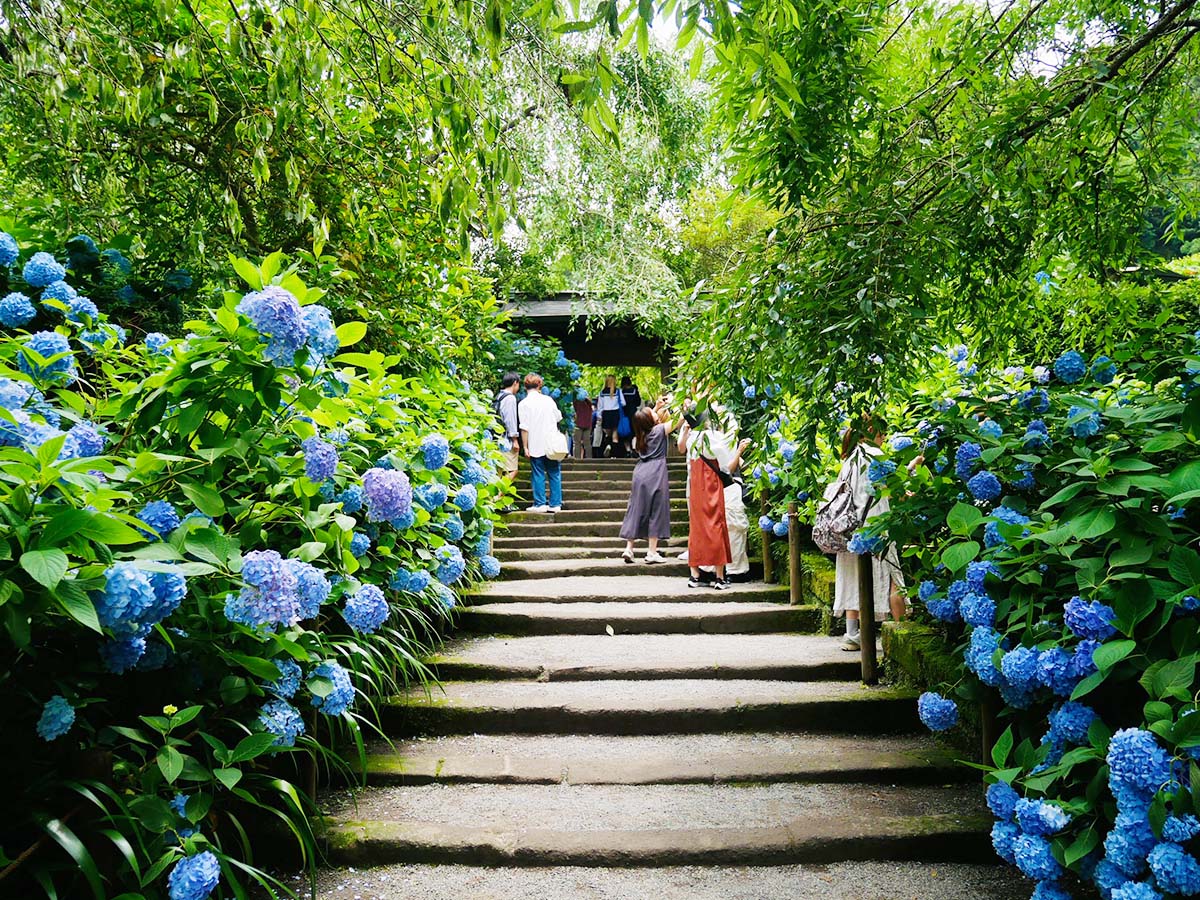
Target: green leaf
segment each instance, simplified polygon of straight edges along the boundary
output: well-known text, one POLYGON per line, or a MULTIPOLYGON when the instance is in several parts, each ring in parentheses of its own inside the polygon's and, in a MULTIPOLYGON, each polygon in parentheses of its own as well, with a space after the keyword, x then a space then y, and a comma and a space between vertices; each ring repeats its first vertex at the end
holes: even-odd
POLYGON ((62 579, 68 570, 69 562, 67 555, 60 549, 54 549, 25 551, 21 556, 19 562, 21 568, 40 584, 49 589, 53 589, 62 579))
POLYGON ((271 747, 276 739, 276 735, 267 732, 248 735, 240 741, 234 749, 229 762, 234 763, 247 761, 261 755, 271 747))
POLYGON ((952 545, 943 552, 941 559, 942 563, 951 571, 958 572, 964 569, 966 565, 976 559, 981 549, 979 544, 973 540, 952 545))
POLYGON ((54 515, 46 524, 42 530, 38 540, 38 547, 43 548, 53 547, 80 531, 92 519, 92 513, 85 510, 68 509, 54 515))
POLYGON ((1191 686, 1195 675, 1196 657, 1187 657, 1181 659, 1168 661, 1153 676, 1151 695, 1159 699, 1171 697, 1184 701, 1191 699, 1191 686))
POLYGON ((1174 448, 1182 444, 1188 442, 1186 436, 1178 432, 1168 432, 1155 437, 1144 443, 1141 450, 1145 453, 1155 453, 1174 448))
POLYGON ((86 591, 73 581, 62 581, 54 591, 55 600, 61 609, 69 616, 93 631, 102 633, 96 608, 86 591))
POLYGON ((1136 648, 1136 642, 1132 640, 1119 640, 1106 643, 1095 650, 1093 658, 1099 672, 1108 672, 1112 667, 1125 658, 1136 648))
POLYGON ((241 779, 243 774, 240 769, 232 768, 218 768, 213 770, 213 775, 228 789, 232 790, 238 783, 241 779))
POLYGON ((1068 867, 1084 858, 1100 844, 1100 834, 1090 825, 1079 836, 1064 852, 1064 862, 1068 867))
POLYGON ((1003 767, 1007 761, 1014 744, 1014 736, 1010 725, 997 740, 991 750, 991 754, 994 765, 999 768, 1003 767))
POLYGON ((159 750, 156 759, 159 768, 168 784, 172 784, 182 772, 184 767, 184 760, 182 754, 172 746, 165 746, 159 750))
POLYGON ((210 517, 217 518, 224 515, 226 509, 224 502, 219 494, 210 487, 196 483, 180 483, 179 486, 184 493, 196 506, 201 512, 210 517))
POLYGON ((1116 516, 1108 506, 1099 509, 1089 510, 1075 517, 1065 524, 1066 528, 1076 540, 1087 540, 1105 535, 1116 526, 1116 516))
POLYGON ((1173 548, 1168 561, 1168 571, 1172 578, 1187 588, 1200 584, 1200 553, 1182 545, 1173 548))
POLYGON ((93 540, 109 545, 124 545, 142 542, 146 539, 135 529, 114 519, 105 513, 96 513, 91 516, 90 521, 86 523, 80 528, 79 533, 93 540))
POLYGON ((280 675, 279 670, 275 663, 270 660, 231 651, 225 651, 225 656, 258 678, 273 682, 279 679, 280 675))
POLYGON ((263 284, 259 268, 248 260, 236 257, 230 254, 230 263, 239 276, 255 291, 262 290, 263 284))
POLYGON ((983 519, 983 513, 973 506, 960 502, 951 509, 947 517, 947 524, 953 533, 965 536, 970 535, 983 519))
POLYGON ((344 323, 338 326, 335 331, 341 347, 349 347, 359 342, 365 335, 367 331, 367 326, 364 322, 356 321, 344 323))
POLYGON ((293 555, 302 561, 307 562, 311 562, 321 556, 326 550, 325 542, 317 541, 303 543, 296 550, 293 555))
POLYGON ((84 875, 95 897, 101 900, 106 896, 99 870, 91 854, 75 833, 60 819, 52 819, 42 824, 45 831, 70 855, 84 875))
POLYGON ((1070 697, 1071 700, 1076 700, 1088 694, 1102 683, 1106 679, 1108 672, 1097 671, 1081 681, 1075 688, 1070 697))

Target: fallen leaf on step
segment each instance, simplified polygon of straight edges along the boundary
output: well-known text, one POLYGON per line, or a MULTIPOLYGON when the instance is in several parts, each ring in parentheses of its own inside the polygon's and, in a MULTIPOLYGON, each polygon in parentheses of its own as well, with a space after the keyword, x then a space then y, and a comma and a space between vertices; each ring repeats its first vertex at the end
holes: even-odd
POLYGON ((611 625, 606 625, 606 631, 608 635, 613 636, 615 635, 615 631, 611 625))

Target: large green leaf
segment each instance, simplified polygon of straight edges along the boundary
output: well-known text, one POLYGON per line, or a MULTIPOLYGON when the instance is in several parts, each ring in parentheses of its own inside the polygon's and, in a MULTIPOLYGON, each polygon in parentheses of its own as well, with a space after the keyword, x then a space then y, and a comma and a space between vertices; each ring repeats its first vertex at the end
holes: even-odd
POLYGON ((22 554, 19 561, 21 568, 40 584, 52 590, 65 576, 69 566, 69 560, 67 556, 61 549, 28 550, 22 554))

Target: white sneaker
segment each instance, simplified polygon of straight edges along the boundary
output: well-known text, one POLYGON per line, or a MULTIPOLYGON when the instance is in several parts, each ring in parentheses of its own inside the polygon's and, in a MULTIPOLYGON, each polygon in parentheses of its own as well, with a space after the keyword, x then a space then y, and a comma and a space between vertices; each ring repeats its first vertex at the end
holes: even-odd
POLYGON ((658 564, 665 563, 666 559, 662 555, 655 551, 656 552, 646 552, 645 561, 648 564, 658 564))
POLYGON ((562 511, 562 506, 552 506, 548 507, 549 513, 558 513, 562 511))
POLYGON ((543 505, 535 505, 527 508, 526 512, 537 513, 546 513, 550 512, 550 507, 543 505))
POLYGON ((842 642, 840 646, 843 651, 859 651, 861 648, 860 640, 858 636, 851 636, 847 635, 842 642))

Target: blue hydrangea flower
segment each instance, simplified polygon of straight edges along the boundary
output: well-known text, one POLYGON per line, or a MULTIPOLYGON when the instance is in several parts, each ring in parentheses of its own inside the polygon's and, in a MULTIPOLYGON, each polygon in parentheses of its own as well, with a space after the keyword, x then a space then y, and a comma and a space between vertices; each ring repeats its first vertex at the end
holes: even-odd
POLYGON ((220 880, 220 867, 216 856, 207 850, 182 859, 173 867, 168 879, 169 900, 205 900, 216 888, 220 880))
POLYGON ((965 442, 955 451, 955 474, 964 481, 970 478, 981 457, 981 446, 972 442, 965 442))
MULTIPOLYGON (((298 737, 305 733, 305 725, 299 712, 286 700, 277 698, 268 701, 259 709, 258 720, 264 731, 277 735, 271 746, 279 747, 293 747, 298 737)), ((298 689, 299 679, 299 668, 296 666, 296 684, 298 689)), ((296 688, 292 688, 293 694, 296 688)), ((293 696, 291 694, 281 696, 293 696)))
POLYGON ((1050 842, 1044 837, 1037 835, 1022 834, 1013 841, 1013 849, 1014 861, 1018 869, 1029 878, 1038 881, 1055 881, 1063 876, 1063 868, 1052 855, 1050 842))
POLYGON ((1008 684, 1018 692, 1026 693, 1035 689, 1038 685, 1038 661, 1039 653, 1034 649, 1023 646, 1017 646, 1003 655, 1001 662, 1001 671, 1008 684))
POLYGON ((1101 414, 1097 410, 1084 406, 1071 406, 1068 413, 1070 423, 1068 427, 1072 434, 1078 438, 1086 438, 1094 436, 1102 430, 1103 426, 1101 414))
POLYGON ((32 255, 24 265, 22 275, 26 283, 35 288, 43 288, 64 278, 66 272, 65 267, 56 260, 53 255, 47 252, 41 251, 32 255))
POLYGON ((961 620, 958 606, 952 599, 943 598, 926 600, 926 607, 931 616, 937 620, 948 623, 954 623, 961 620))
POLYGON ((161 537, 166 537, 179 526, 181 519, 175 507, 167 501, 152 501, 142 508, 137 517, 161 537))
POLYGON ((449 441, 443 436, 437 433, 428 435, 421 441, 420 448, 425 468, 431 471, 436 471, 447 465, 450 455, 449 441))
POLYGON ((448 586, 458 581, 464 573, 466 564, 460 550, 452 545, 444 545, 433 552, 436 564, 436 575, 439 582, 448 586))
POLYGON ((921 582, 918 588, 918 597, 923 602, 927 602, 937 593, 937 585, 934 581, 926 580, 921 582))
POLYGON ((965 661, 967 666, 983 683, 993 687, 999 687, 1003 680, 1002 672, 993 664, 993 656, 1001 644, 1001 636, 993 628, 982 626, 972 629, 969 645, 965 653, 965 661))
POLYGON ((761 531, 769 532, 773 530, 774 524, 773 520, 767 515, 761 515, 758 521, 759 527, 761 531))
POLYGON ((375 632, 389 616, 389 609, 382 590, 373 584, 366 584, 347 597, 342 615, 351 628, 361 633, 370 634, 375 632))
POLYGON ((786 520, 782 520, 773 524, 772 531, 776 537, 783 538, 787 537, 789 533, 789 525, 786 520))
POLYGON ((97 456, 103 453, 107 440, 107 434, 102 426, 98 426, 90 422, 84 421, 78 423, 67 431, 67 438, 63 445, 62 458, 81 458, 97 456))
POLYGON ((132 265, 129 260, 125 257, 121 251, 115 248, 104 249, 99 255, 106 269, 106 276, 110 273, 128 276, 132 270, 132 265))
POLYGON ((1015 812, 1018 825, 1024 833, 1045 836, 1056 834, 1068 825, 1072 819, 1059 806, 1037 799, 1021 799, 1016 803, 1015 812))
POLYGON ((1005 861, 1011 864, 1015 864, 1014 843, 1021 833, 1015 824, 1008 822, 995 822, 991 834, 992 844, 998 856, 1005 861))
POLYGON ((298 580, 292 567, 275 550, 247 552, 244 556, 241 576, 244 584, 236 597, 231 596, 226 599, 224 613, 229 620, 252 627, 295 624, 300 618, 300 600, 298 592, 298 580))
POLYGON ((416 519, 416 515, 414 509, 410 508, 400 515, 389 521, 390 526, 400 532, 406 531, 414 525, 416 519))
POLYGON ((15 239, 9 234, 4 232, 0 232, 0 266, 8 267, 14 264, 17 260, 19 256, 19 248, 15 239))
POLYGON ((153 355, 170 356, 169 340, 168 336, 159 332, 151 332, 146 335, 143 342, 149 354, 153 355))
POLYGON ((157 624, 173 613, 180 605, 187 592, 187 583, 185 575, 173 564, 168 571, 153 571, 148 575, 155 597, 154 606, 147 611, 145 620, 146 624, 157 624))
POLYGON ((0 300, 0 323, 7 327, 17 327, 25 325, 35 317, 37 312, 29 297, 19 292, 11 292, 0 300))
POLYGON ((50 300, 54 300, 66 305, 79 296, 77 291, 69 284, 64 280, 61 279, 46 286, 43 290, 41 296, 41 301, 50 300))
POLYGON ((119 634, 132 634, 138 631, 158 602, 148 575, 131 562, 116 562, 105 571, 105 591, 94 594, 93 598, 101 625, 119 634))
POLYGON ((968 564, 966 569, 965 580, 969 590, 976 593, 986 593, 986 580, 989 575, 999 578, 1002 574, 995 563, 990 561, 975 561, 968 564))
POLYGON ((420 594, 431 584, 433 579, 431 573, 423 569, 414 571, 409 579, 405 589, 407 593, 420 594))
POLYGON ((363 488, 367 509, 367 521, 372 522, 389 522, 411 511, 413 499, 413 493, 409 480, 405 474, 398 471, 376 467, 367 471, 363 478, 363 488))
POLYGON ((1002 494, 1002 486, 998 478, 991 472, 984 470, 973 476, 967 482, 968 489, 975 499, 983 501, 989 501, 997 499, 1002 494))
MULTIPOLYGON (((1028 517, 1004 505, 994 508, 991 515, 1007 525, 1027 525, 1031 521, 1028 517)), ((985 546, 991 548, 1007 543, 1007 539, 1003 536, 995 522, 990 522, 985 526, 984 539, 985 546)), ((1024 529, 1023 536, 1028 534, 1028 529, 1024 529)))
POLYGON ((1147 856, 1157 842, 1145 811, 1139 810, 1135 812, 1119 812, 1113 827, 1104 840, 1105 860, 1113 865, 1128 878, 1137 878, 1145 872, 1147 865, 1147 856))
POLYGON ((933 692, 924 692, 918 699, 918 713, 921 721, 926 727, 935 732, 948 730, 956 725, 958 721, 958 709, 956 703, 950 699, 933 692))
POLYGON ((54 383, 69 381, 75 376, 75 361, 67 337, 57 332, 43 331, 29 336, 18 353, 17 360, 19 370, 39 381, 43 380, 54 383), (63 355, 52 362, 46 362, 52 358, 63 355))
POLYGON ((76 716, 76 711, 62 695, 54 695, 44 705, 36 727, 37 734, 44 741, 53 741, 69 732, 74 723, 76 716))
POLYGON ((147 646, 145 638, 140 636, 135 636, 108 640, 100 646, 101 661, 105 670, 113 674, 121 674, 134 668, 144 655, 147 646))
POLYGON ((1064 353, 1053 363, 1053 371, 1055 376, 1064 383, 1072 384, 1081 380, 1087 374, 1087 367, 1082 356, 1076 351, 1072 350, 1064 353))
POLYGON ((302 308, 302 320, 306 335, 307 346, 316 357, 321 358, 332 356, 339 350, 340 346, 330 311, 322 305, 314 304, 302 308))
POLYGON ((393 574, 389 582, 389 588, 401 592, 405 592, 412 576, 407 569, 401 567, 393 574))
POLYGON ((1116 630, 1111 623, 1115 618, 1115 610, 1099 601, 1087 602, 1077 595, 1064 605, 1064 619, 1067 626, 1078 637, 1100 641, 1104 641, 1115 634, 1116 630))
POLYGON ((1200 893, 1200 863, 1180 845, 1175 843, 1166 842, 1158 845, 1149 853, 1148 862, 1157 884, 1164 892, 1186 896, 1193 896, 1200 893))
POLYGON ((465 485, 480 485, 488 483, 491 480, 488 472, 476 461, 472 459, 467 461, 461 476, 461 482, 465 485))
POLYGON ((28 401, 30 397, 38 393, 32 385, 25 382, 17 381, 0 376, 0 406, 11 411, 20 409, 28 401))
POLYGON ((350 515, 358 512, 363 508, 365 497, 365 493, 363 489, 360 485, 355 484, 347 486, 341 493, 336 495, 335 499, 342 504, 343 511, 350 515))
POLYGON ((1060 697, 1069 697, 1079 680, 1074 676, 1071 656, 1062 647, 1053 647, 1042 651, 1039 655, 1038 664, 1038 682, 1060 697))
POLYGON ((881 547, 883 540, 880 536, 864 533, 860 531, 855 533, 851 538, 847 546, 847 552, 862 555, 868 555, 873 554, 881 547))
POLYGON ((756 399, 757 393, 755 386, 748 384, 744 388, 743 395, 745 399, 752 401, 756 399))
POLYGON ((488 579, 495 579, 500 575, 501 569, 501 563, 495 556, 489 555, 481 555, 479 561, 481 572, 484 577, 488 579))
POLYGON ((786 463, 790 463, 794 461, 795 455, 798 449, 797 445, 790 441, 785 440, 780 442, 779 450, 782 457, 786 463))
POLYGON ((314 618, 319 614, 320 607, 329 596, 333 587, 322 572, 310 564, 290 557, 284 564, 296 581, 296 590, 299 601, 299 619, 304 620, 314 618))
POLYGON ((93 355, 99 350, 123 346, 127 337, 126 330, 121 326, 110 323, 103 323, 94 330, 85 331, 80 333, 79 338, 85 350, 89 355, 93 355))
POLYGON ((1180 816, 1170 816, 1165 820, 1162 831, 1163 841, 1182 844, 1200 835, 1200 819, 1193 815, 1188 814, 1180 816))
POLYGON ((367 534, 357 531, 353 533, 350 545, 351 552, 354 557, 359 558, 366 554, 370 550, 372 543, 371 539, 367 534))
POLYGON ((1003 428, 996 422, 989 418, 980 423, 979 428, 980 433, 987 437, 994 439, 1000 439, 1003 435, 1003 428))
POLYGON ((165 643, 159 640, 151 640, 147 639, 145 643, 145 650, 135 667, 138 672, 149 672, 161 670, 172 660, 172 653, 165 643))
POLYGON ((431 512, 443 506, 449 497, 449 491, 445 485, 435 481, 421 486, 414 493, 413 498, 418 505, 431 512))
POLYGON ((1152 733, 1136 728, 1118 730, 1110 742, 1106 759, 1109 766, 1109 780, 1115 794, 1121 789, 1150 796, 1171 780, 1171 763, 1169 754, 1160 746, 1152 733))
POLYGON ((1018 402, 1019 406, 1034 413, 1043 413, 1049 410, 1050 406, 1049 394, 1044 389, 1038 388, 1033 388, 1024 391, 1019 395, 1018 402))
POLYGON ((1011 821, 1015 814, 1016 805, 1021 798, 1017 791, 1005 782, 999 781, 987 787, 986 796, 986 801, 989 808, 996 817, 1003 821, 1011 821))
POLYGON ((1021 462, 1016 465, 1016 471, 1022 474, 1020 478, 1012 482, 1012 487, 1017 490, 1025 491, 1032 490, 1036 485, 1036 479, 1034 474, 1035 464, 1031 462, 1021 462))
MULTIPOLYGON (((1111 900, 1163 900, 1163 895, 1156 890, 1152 885, 1146 882, 1137 882, 1129 881, 1113 888, 1111 894, 1111 900)), ((1063 895, 1069 900, 1069 895, 1063 895)))
POLYGON ((969 356, 968 348, 964 345, 958 345, 945 352, 950 362, 957 363, 965 362, 969 356))
POLYGON ((458 542, 463 538, 465 531, 465 527, 460 517, 456 514, 451 514, 442 524, 442 530, 449 541, 454 542, 458 542))
POLYGON ((186 805, 189 798, 187 795, 177 792, 170 802, 169 800, 169 805, 176 813, 179 817, 186 817, 186 805))
POLYGON ((280 676, 274 681, 263 686, 270 692, 279 697, 287 699, 292 698, 300 687, 302 676, 301 668, 294 660, 287 658, 273 660, 280 676))
POLYGON ((870 482, 877 483, 884 480, 896 471, 897 464, 890 460, 881 460, 875 459, 870 462, 868 468, 868 478, 870 482))
POLYGON ((310 680, 315 677, 329 679, 332 683, 332 689, 326 696, 320 696, 316 693, 312 693, 312 705, 324 714, 333 717, 339 716, 351 706, 355 697, 354 689, 348 672, 336 662, 326 661, 315 666, 308 676, 310 680))
POLYGON ((1095 358, 1091 365, 1091 378, 1100 384, 1106 385, 1112 383, 1117 372, 1117 366, 1108 356, 1100 355, 1095 358))
POLYGON ((993 626, 995 622, 996 607, 995 603, 987 594, 979 593, 969 593, 959 606, 959 612, 964 622, 974 626, 993 626))
POLYGON ((1039 419, 1030 422, 1023 438, 1024 448, 1028 451, 1033 451, 1050 448, 1052 442, 1047 427, 1043 421, 1039 419))
POLYGON ((308 336, 300 305, 291 293, 279 286, 268 285, 262 291, 246 293, 235 310, 249 319, 255 329, 268 342, 263 358, 277 365, 292 365, 295 355, 304 345, 308 336))
POLYGON ((1048 881, 1042 881, 1037 884, 1030 900, 1072 900, 1071 894, 1067 890, 1057 883, 1048 881))
POLYGON ((454 498, 454 505, 464 512, 469 512, 475 509, 478 499, 477 489, 472 484, 464 484, 457 491, 454 498))
POLYGON ((305 460, 305 474, 312 482, 320 482, 333 477, 336 471, 339 458, 337 450, 334 445, 314 435, 302 441, 301 445, 305 460))
POLYGON ((900 434, 892 437, 889 442, 889 446, 893 452, 900 452, 913 446, 914 440, 909 436, 904 434, 900 434))
POLYGON ((1102 898, 1110 900, 1114 891, 1127 884, 1131 883, 1126 875, 1106 859, 1102 859, 1096 865, 1091 874, 1092 881, 1098 888, 1102 898))

